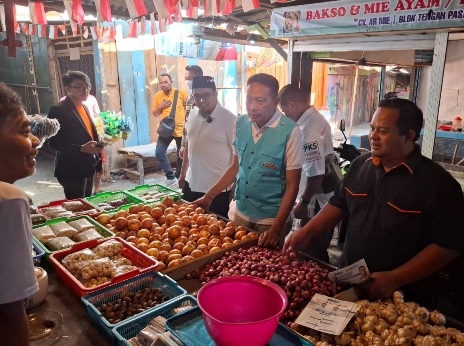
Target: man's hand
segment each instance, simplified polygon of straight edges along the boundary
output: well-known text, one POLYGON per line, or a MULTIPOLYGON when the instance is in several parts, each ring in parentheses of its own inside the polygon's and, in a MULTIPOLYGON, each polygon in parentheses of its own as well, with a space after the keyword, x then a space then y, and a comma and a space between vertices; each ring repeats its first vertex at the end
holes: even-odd
POLYGON ((91 155, 101 153, 103 149, 102 147, 98 147, 96 146, 97 142, 95 141, 90 141, 85 144, 81 146, 81 150, 80 151, 84 153, 93 154, 91 155))
POLYGON ((301 230, 294 231, 290 234, 287 240, 284 245, 283 250, 284 252, 288 250, 292 251, 299 250, 305 250, 310 242, 311 238, 303 229, 299 229, 301 230))
POLYGON ((185 146, 181 146, 180 150, 179 151, 179 155, 180 159, 184 160, 184 158, 185 146))
POLYGON ((200 207, 204 208, 206 210, 209 208, 212 203, 212 199, 206 195, 192 202, 195 204, 200 207))
POLYGON ((164 109, 170 107, 172 104, 172 102, 168 100, 163 100, 159 107, 162 109, 164 109))
POLYGON ((293 208, 295 218, 300 219, 307 219, 308 217, 308 204, 304 204, 300 201, 295 205, 294 210, 293 208))
POLYGON ((268 230, 261 234, 258 241, 258 246, 273 248, 277 246, 278 245, 279 237, 280 232, 275 230, 271 227, 272 228, 268 230))
POLYGON ((181 187, 181 190, 184 186, 185 182, 185 177, 180 176, 178 179, 178 185, 180 189, 181 187))
POLYGON ((399 290, 400 286, 392 272, 386 271, 384 272, 375 272, 370 275, 371 278, 360 285, 366 292, 369 298, 373 300, 381 299, 382 300, 391 297, 394 291, 399 290))

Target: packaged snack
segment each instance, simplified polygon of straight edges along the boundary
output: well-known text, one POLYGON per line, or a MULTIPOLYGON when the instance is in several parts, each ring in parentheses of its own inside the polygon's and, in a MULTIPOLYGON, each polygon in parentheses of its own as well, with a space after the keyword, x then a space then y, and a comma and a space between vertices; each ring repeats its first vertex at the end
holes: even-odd
POLYGON ((62 205, 63 208, 69 211, 80 211, 84 209, 85 209, 85 207, 83 203, 79 201, 66 201, 68 202, 63 202, 62 205))
POLYGON ((77 272, 79 268, 78 264, 84 261, 96 259, 97 257, 93 252, 91 249, 85 249, 72 253, 64 257, 62 261, 63 264, 74 276, 77 272))
POLYGON ((50 225, 50 227, 57 237, 64 237, 73 238, 78 232, 78 231, 67 223, 63 221, 50 225))
POLYGON ((78 234, 72 238, 77 242, 98 239, 103 239, 103 236, 97 232, 95 228, 92 228, 78 234))
POLYGON ((123 248, 123 244, 118 241, 113 239, 111 239, 99 245, 94 248, 93 251, 99 258, 106 257, 112 257, 119 254, 123 248))
POLYGON ((72 212, 68 211, 61 206, 55 206, 53 207, 49 207, 41 208, 40 211, 51 219, 61 217, 70 217, 74 216, 72 212))
POLYGON ((68 222, 69 225, 77 230, 79 233, 90 229, 94 229, 95 227, 93 224, 86 219, 84 218, 80 219, 79 219, 68 222))
POLYGON ((114 258, 115 256, 113 258, 112 260, 116 267, 126 265, 132 265, 132 262, 128 259, 127 258, 120 255, 116 255, 121 257, 118 258, 114 258))
POLYGON ((76 243, 69 238, 67 237, 55 237, 50 239, 45 243, 45 244, 48 249, 54 251, 62 250, 63 249, 69 248, 76 243))
POLYGON ((92 288, 103 284, 107 282, 111 281, 111 277, 102 276, 100 277, 96 277, 86 280, 81 279, 79 280, 83 285, 84 287, 88 288, 92 288))
POLYGON ((88 280, 92 278, 103 277, 113 277, 115 273, 115 267, 113 262, 108 258, 99 258, 101 259, 89 260, 81 262, 77 265, 77 273, 76 277, 78 276, 84 280, 88 280))
POLYGON ((137 269, 137 267, 132 265, 121 265, 123 266, 118 266, 115 271, 114 276, 117 276, 125 273, 130 272, 137 269))
POLYGON ((47 225, 39 227, 38 227, 32 230, 33 233, 39 240, 40 241, 45 244, 49 239, 56 237, 56 236, 52 229, 47 225))
POLYGON ((43 223, 47 220, 46 219, 43 215, 39 214, 32 214, 30 215, 32 224, 35 225, 43 223))

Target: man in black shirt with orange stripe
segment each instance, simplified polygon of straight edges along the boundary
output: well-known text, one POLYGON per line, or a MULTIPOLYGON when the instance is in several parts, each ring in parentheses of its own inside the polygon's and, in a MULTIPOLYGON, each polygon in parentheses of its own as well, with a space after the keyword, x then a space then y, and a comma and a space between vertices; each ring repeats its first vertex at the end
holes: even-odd
MULTIPOLYGON (((371 273, 371 278, 363 287, 370 298, 379 299, 388 297, 399 288, 405 289, 416 282, 416 286, 413 292, 417 292, 417 285, 422 279, 430 278, 459 257, 464 249, 464 235, 462 223, 462 212, 464 208, 464 197, 459 184, 448 172, 435 162, 421 155, 419 146, 415 143, 419 136, 423 120, 422 112, 413 102, 402 99, 388 99, 381 102, 371 121, 371 129, 369 134, 371 153, 363 155, 353 161, 349 173, 339 185, 329 203, 303 228, 292 235, 285 244, 285 249, 304 249, 314 235, 335 226, 345 215, 349 214, 349 222, 344 250, 340 262, 341 268, 364 258, 371 273)), ((417 296, 406 296, 407 300, 417 296)))

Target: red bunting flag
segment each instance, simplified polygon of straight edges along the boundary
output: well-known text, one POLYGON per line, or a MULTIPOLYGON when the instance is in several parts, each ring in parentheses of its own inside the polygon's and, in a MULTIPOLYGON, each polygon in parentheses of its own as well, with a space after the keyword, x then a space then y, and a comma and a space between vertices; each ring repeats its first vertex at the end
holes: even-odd
POLYGON ((39 36, 42 37, 46 38, 47 36, 47 26, 45 25, 40 25, 40 32, 39 36))
POLYGON ((75 20, 73 18, 73 0, 63 0, 64 5, 69 18, 70 23, 73 33, 76 29, 77 31, 77 24, 75 20))
POLYGON ((37 26, 38 25, 32 24, 30 25, 29 26, 29 35, 35 36, 37 32, 37 26))
MULTIPOLYGON (((72 19, 81 27, 84 22, 84 16, 85 16, 81 0, 72 0, 72 19)), ((74 34, 74 29, 73 32, 74 34)))
POLYGON ((169 0, 153 0, 156 9, 158 14, 162 18, 166 18, 175 13, 175 9, 174 8, 171 4, 169 0))
POLYGON ((129 21, 129 28, 128 37, 133 38, 137 38, 137 22, 135 21, 129 21))
POLYGON ((151 35, 155 35, 156 31, 156 22, 154 13, 151 13, 150 15, 151 31, 151 35))
POLYGON ((135 18, 140 17, 147 14, 147 11, 144 4, 143 0, 125 0, 129 14, 131 18, 135 18))
POLYGON ((28 25, 29 24, 26 23, 22 24, 21 32, 22 31, 26 36, 28 33, 28 25))
POLYGON ((112 20, 112 14, 110 4, 110 0, 94 0, 96 6, 97 12, 97 21, 101 23, 102 21, 111 22, 112 20))
POLYGON ((109 41, 114 41, 115 39, 116 33, 115 28, 114 26, 110 26, 109 30, 109 34, 108 37, 109 41))
POLYGON ((89 32, 87 25, 86 27, 82 27, 84 28, 83 36, 86 40, 88 38, 89 32))
POLYGON ((146 18, 143 16, 141 19, 141 35, 145 35, 146 33, 146 18))
POLYGON ((259 0, 243 0, 242 3, 242 7, 244 12, 246 12, 255 9, 259 8, 260 6, 259 0))
POLYGON ((93 41, 94 40, 98 40, 99 35, 98 34, 98 27, 96 27, 92 26, 90 29, 93 41))
POLYGON ((29 1, 29 8, 30 12, 31 20, 33 24, 47 24, 46 15, 45 16, 44 6, 43 2, 33 2, 29 1))
POLYGON ((59 28, 62 33, 63 36, 67 35, 66 34, 66 25, 64 24, 56 26, 59 28))
POLYGON ((50 25, 49 28, 49 38, 52 39, 57 39, 58 37, 58 26, 54 25, 50 25))
POLYGON ((235 5, 235 1, 225 0, 225 7, 222 11, 223 16, 224 15, 231 14, 233 9, 234 9, 235 5))

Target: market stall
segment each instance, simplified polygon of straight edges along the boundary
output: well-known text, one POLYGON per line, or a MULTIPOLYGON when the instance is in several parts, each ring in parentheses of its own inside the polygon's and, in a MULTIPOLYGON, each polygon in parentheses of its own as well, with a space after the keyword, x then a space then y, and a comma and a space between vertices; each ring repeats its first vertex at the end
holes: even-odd
MULTIPOLYGON (((289 39, 289 50, 295 59, 289 59, 289 71, 292 71, 292 63, 297 65, 298 54, 306 52, 329 52, 334 56, 338 52, 357 52, 356 61, 361 58, 368 62, 385 65, 397 59, 406 57, 405 51, 419 52, 433 49, 434 53, 430 73, 421 84, 420 99, 412 99, 420 103, 424 110, 425 118, 424 137, 422 147, 423 154, 428 157, 432 157, 439 113, 450 120, 456 115, 448 112, 459 111, 452 105, 460 103, 450 93, 460 89, 460 86, 453 81, 453 61, 463 58, 458 54, 446 64, 447 49, 453 41, 462 39, 462 19, 463 8, 461 3, 448 1, 422 2, 405 2, 401 0, 394 0, 381 2, 361 1, 344 1, 335 3, 323 3, 274 9, 271 20, 271 37, 289 39), (376 58, 367 54, 382 50, 382 56, 376 58), (401 56, 396 56, 394 52, 403 52, 401 56), (445 75, 449 76, 444 80, 445 75)), ((399 66, 412 66, 421 65, 414 62, 396 61, 399 66)), ((303 81, 307 76, 292 76, 303 81)))

